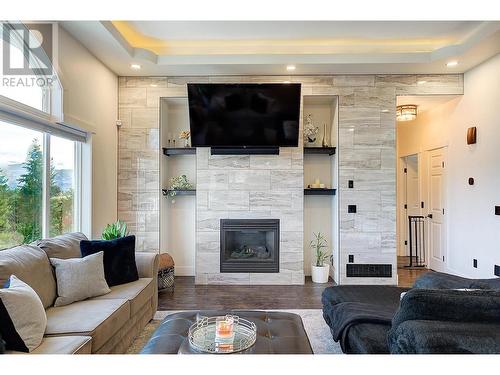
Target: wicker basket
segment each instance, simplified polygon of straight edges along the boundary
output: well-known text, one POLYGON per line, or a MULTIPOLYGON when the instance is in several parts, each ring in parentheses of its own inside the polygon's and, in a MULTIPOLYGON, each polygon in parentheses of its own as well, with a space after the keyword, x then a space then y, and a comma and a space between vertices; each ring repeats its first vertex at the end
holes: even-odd
POLYGON ((161 290, 173 290, 174 288, 174 267, 170 267, 162 270, 159 270, 158 275, 158 289, 161 290))
POLYGON ((174 262, 171 256, 166 253, 162 253, 164 254, 160 254, 160 260, 158 276, 158 290, 174 290, 174 262))

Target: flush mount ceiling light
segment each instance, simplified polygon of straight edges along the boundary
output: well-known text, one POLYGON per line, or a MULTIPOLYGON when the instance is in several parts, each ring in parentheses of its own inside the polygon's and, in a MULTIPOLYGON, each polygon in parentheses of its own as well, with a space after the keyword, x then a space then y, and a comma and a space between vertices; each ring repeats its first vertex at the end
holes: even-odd
POLYGON ((294 71, 296 69, 295 65, 288 65, 286 68, 287 71, 294 71))
POLYGON ((450 67, 454 67, 458 65, 458 61, 451 61, 447 63, 446 66, 450 68, 450 67))
POLYGON ((409 104, 407 105, 403 105, 397 106, 396 115, 397 122, 398 121, 408 121, 415 120, 417 116, 417 106, 415 105, 409 104))
POLYGON ((139 70, 141 69, 141 65, 140 64, 132 63, 130 66, 131 69, 135 70, 139 70))

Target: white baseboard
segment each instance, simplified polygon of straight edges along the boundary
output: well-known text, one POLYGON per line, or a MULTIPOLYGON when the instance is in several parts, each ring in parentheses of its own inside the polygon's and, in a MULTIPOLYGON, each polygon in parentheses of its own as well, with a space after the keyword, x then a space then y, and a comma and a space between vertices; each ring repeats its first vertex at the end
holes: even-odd
POLYGON ((179 266, 175 265, 175 276, 195 276, 195 272, 194 267, 190 266, 179 266))

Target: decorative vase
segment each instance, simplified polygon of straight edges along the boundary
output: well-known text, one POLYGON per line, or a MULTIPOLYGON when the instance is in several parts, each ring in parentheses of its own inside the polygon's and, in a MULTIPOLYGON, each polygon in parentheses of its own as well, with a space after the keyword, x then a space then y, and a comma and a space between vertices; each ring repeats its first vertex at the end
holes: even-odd
POLYGON ((326 283, 328 282, 329 274, 329 265, 327 264, 322 264, 324 265, 319 267, 315 265, 311 265, 311 271, 312 281, 315 283, 326 283))
POLYGON ((322 143, 322 147, 328 147, 327 132, 327 126, 325 122, 324 126, 323 135, 322 143))

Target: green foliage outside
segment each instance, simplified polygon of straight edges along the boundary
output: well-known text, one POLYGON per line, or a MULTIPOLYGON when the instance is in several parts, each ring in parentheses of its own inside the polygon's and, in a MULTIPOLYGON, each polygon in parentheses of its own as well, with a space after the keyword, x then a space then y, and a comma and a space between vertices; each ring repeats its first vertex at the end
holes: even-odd
MULTIPOLYGON (((22 243, 30 243, 42 237, 43 214, 43 171, 44 165, 42 149, 35 138, 27 153, 26 161, 23 163, 24 173, 19 177, 15 188, 10 188, 4 172, 0 169, 0 249, 13 246, 22 243)), ((73 222, 73 189, 63 191, 55 184, 57 173, 52 167, 51 173, 50 196, 50 236, 54 236, 71 230, 73 222)))

